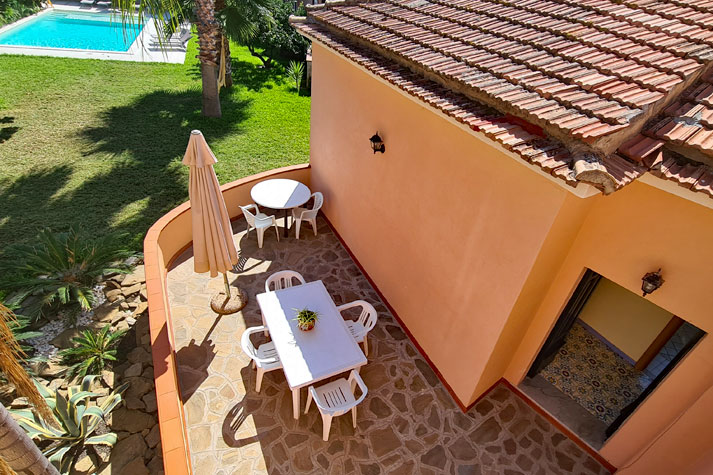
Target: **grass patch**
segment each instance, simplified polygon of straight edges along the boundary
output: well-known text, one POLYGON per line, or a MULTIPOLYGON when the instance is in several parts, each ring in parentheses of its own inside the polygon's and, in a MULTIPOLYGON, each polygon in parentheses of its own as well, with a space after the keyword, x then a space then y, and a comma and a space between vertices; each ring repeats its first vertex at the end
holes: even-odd
POLYGON ((215 168, 220 182, 226 183, 248 175, 282 166, 307 162, 309 157, 309 124, 310 98, 296 93, 288 81, 282 64, 265 71, 244 47, 233 46, 234 87, 221 91, 222 119, 210 119, 201 116, 200 74, 193 39, 183 65, 159 64, 21 56, 0 56, 0 239, 0 246, 30 239, 42 226, 65 232, 72 224, 98 236, 116 230, 130 233, 132 249, 140 250, 143 237, 149 226, 163 214, 187 199, 188 170, 181 162, 191 129, 201 129, 219 161, 215 168))

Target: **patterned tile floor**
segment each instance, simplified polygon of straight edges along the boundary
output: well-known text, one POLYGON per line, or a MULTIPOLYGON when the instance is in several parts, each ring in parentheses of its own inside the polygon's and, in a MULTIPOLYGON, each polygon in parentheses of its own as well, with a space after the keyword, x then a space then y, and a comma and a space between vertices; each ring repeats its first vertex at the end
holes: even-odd
POLYGON ((238 314, 218 318, 208 307, 211 294, 222 287, 222 279, 193 273, 192 250, 185 251, 167 275, 177 354, 179 378, 186 411, 191 456, 195 474, 290 474, 294 473, 367 474, 557 474, 561 473, 602 474, 607 471, 509 390, 501 385, 464 415, 321 218, 317 238, 308 232, 304 239, 284 238, 278 243, 273 233, 266 233, 264 249, 257 249, 254 234, 246 238, 243 221, 237 221, 235 240, 241 252, 241 269, 237 283, 251 296, 248 305, 238 314), (321 440, 321 418, 313 405, 311 412, 297 421, 292 418, 291 396, 281 371, 266 373, 261 394, 254 391, 255 373, 240 348, 240 335, 245 327, 259 325, 261 320, 254 296, 262 291, 267 275, 282 269, 297 269, 308 281, 322 279, 337 304, 362 298, 375 304, 380 321, 370 335, 369 363, 361 372, 370 392, 359 409, 357 430, 352 429, 349 416, 335 418, 329 443, 321 440))
POLYGON ((573 399, 592 414, 607 424, 611 424, 625 407, 639 396, 644 388, 642 384, 642 373, 578 323, 575 323, 569 333, 564 344, 551 362, 539 374, 565 394, 573 399))

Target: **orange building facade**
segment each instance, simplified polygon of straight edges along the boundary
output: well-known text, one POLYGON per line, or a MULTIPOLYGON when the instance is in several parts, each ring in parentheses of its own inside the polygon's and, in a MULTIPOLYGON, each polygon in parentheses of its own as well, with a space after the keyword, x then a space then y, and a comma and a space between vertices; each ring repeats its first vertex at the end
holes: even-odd
MULTIPOLYGON (((502 377, 516 387, 523 379, 587 268, 639 295, 643 274, 661 268, 666 283, 647 299, 709 334, 713 329, 713 296, 709 277, 713 272, 713 199, 648 174, 608 196, 583 182, 574 187, 531 165, 492 140, 428 106, 316 41, 313 45, 311 187, 325 194, 324 213, 462 406, 471 405, 502 377), (384 155, 372 153, 367 139, 377 130, 387 147, 384 155)), ((709 473, 713 469, 712 430, 705 421, 713 409, 713 344, 706 334, 599 450, 599 454, 623 473, 709 473)))

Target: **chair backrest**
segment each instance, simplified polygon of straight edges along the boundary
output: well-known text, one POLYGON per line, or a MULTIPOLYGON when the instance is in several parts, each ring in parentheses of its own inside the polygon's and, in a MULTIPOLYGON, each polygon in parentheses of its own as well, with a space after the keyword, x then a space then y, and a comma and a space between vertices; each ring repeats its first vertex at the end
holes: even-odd
MULTIPOLYGON (((314 396, 314 400, 321 413, 329 414, 335 417, 342 415, 361 403, 365 398, 368 392, 368 388, 358 373, 354 370, 352 370, 347 380, 351 388, 353 388, 355 384, 361 389, 361 395, 352 403, 343 404, 338 401, 343 398, 344 395, 333 397, 325 393, 325 399, 323 400, 314 396)), ((334 391, 342 392, 338 389, 334 391)))
POLYGON ((255 227, 256 214, 259 213, 259 208, 254 204, 250 204, 245 206, 240 206, 240 207, 247 222, 250 227, 255 227), (250 210, 255 208, 255 215, 250 210))
POLYGON ((356 307, 361 307, 361 312, 358 319, 356 321, 360 323, 364 328, 366 332, 371 331, 376 325, 378 316, 376 310, 370 303, 363 300, 357 300, 352 302, 339 306, 337 310, 341 312, 348 309, 356 307))
POLYGON ((257 350, 250 339, 250 336, 255 333, 264 332, 267 328, 263 326, 255 327, 247 328, 243 333, 241 339, 241 345, 243 352, 255 361, 259 360, 257 353, 257 350))
POLYGON ((313 211, 319 211, 323 204, 323 194, 320 192, 314 192, 312 196, 314 200, 314 204, 312 210, 313 211))
POLYGON ((273 290, 278 290, 291 287, 293 286, 293 279, 297 279, 299 282, 297 285, 305 284, 306 282, 303 276, 299 272, 288 270, 279 271, 269 276, 265 283, 265 291, 269 292, 273 290), (275 289, 270 289, 272 285, 275 289))
POLYGON ((279 361, 277 357, 261 358, 258 355, 257 350, 250 339, 251 334, 267 332, 268 330, 266 326, 248 327, 243 333, 241 339, 241 349, 255 362, 258 367, 279 361))

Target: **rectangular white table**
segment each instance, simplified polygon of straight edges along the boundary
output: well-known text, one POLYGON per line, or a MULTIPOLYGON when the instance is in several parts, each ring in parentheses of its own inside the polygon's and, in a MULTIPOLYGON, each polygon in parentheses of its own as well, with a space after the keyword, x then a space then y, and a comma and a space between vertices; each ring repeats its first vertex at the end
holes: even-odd
POLYGON ((321 280, 280 290, 258 294, 257 300, 274 344, 281 361, 288 384, 293 394, 293 414, 295 419, 299 419, 300 409, 300 389, 337 374, 359 368, 367 363, 366 357, 350 333, 342 317, 321 280), (318 320, 313 330, 305 332, 299 329, 294 319, 298 311, 305 308, 318 312, 318 320))

